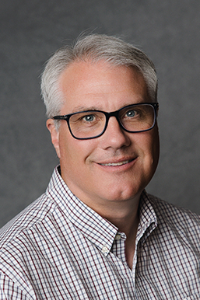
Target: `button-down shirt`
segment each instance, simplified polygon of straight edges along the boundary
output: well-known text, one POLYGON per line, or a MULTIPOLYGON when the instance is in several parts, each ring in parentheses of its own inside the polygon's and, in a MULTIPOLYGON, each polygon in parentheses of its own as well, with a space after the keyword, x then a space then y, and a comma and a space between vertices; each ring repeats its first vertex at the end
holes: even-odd
POLYGON ((46 192, 37 200, 14 219, 1 229, 0 236, 0 299, 24 299, 49 299, 81 299, 85 300, 90 299, 136 299, 140 300, 145 299, 174 299, 178 300, 195 299, 200 299, 200 218, 194 214, 177 208, 148 194, 144 191, 141 197, 139 210, 140 218, 136 239, 136 248, 134 256, 132 270, 128 267, 125 254, 125 245, 126 235, 115 226, 92 210, 73 195, 62 179, 56 167, 46 192))

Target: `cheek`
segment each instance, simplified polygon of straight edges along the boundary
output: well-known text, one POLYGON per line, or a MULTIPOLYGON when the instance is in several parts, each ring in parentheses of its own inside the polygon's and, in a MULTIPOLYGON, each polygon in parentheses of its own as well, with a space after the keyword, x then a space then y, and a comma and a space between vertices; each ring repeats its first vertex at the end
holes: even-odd
POLYGON ((95 151, 96 147, 94 140, 78 140, 74 138, 70 135, 68 134, 64 136, 61 136, 60 143, 60 151, 61 155, 60 160, 61 161, 67 166, 67 165, 75 168, 80 168, 80 169, 86 164, 88 164, 90 156, 91 156, 94 151, 95 151))
POLYGON ((69 135, 71 134, 65 130, 67 129, 60 128, 59 141, 60 160, 60 164, 62 168, 67 170, 73 162, 77 161, 76 160, 75 158, 77 154, 76 151, 77 147, 74 146, 73 137, 69 135))
POLYGON ((158 161, 159 157, 159 138, 157 129, 156 128, 152 131, 150 131, 143 134, 139 136, 137 140, 137 144, 139 148, 140 153, 144 160, 144 164, 147 163, 151 165, 157 166, 158 161))

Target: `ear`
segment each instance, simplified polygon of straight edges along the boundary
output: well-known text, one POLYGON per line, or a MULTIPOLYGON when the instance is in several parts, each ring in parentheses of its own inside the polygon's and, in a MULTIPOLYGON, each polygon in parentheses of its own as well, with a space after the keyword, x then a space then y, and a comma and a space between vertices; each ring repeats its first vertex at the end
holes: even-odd
POLYGON ((53 144, 57 154, 58 158, 60 158, 60 153, 59 136, 59 130, 56 129, 55 124, 53 119, 48 119, 46 123, 47 129, 50 131, 52 144, 53 144))

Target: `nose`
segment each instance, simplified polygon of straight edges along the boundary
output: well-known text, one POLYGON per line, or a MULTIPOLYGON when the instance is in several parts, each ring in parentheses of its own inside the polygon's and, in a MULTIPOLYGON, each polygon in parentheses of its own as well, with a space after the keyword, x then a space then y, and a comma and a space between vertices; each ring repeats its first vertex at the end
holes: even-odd
POLYGON ((102 136, 101 138, 102 142, 102 145, 104 149, 111 148, 115 149, 119 149, 123 147, 124 146, 129 146, 130 142, 129 134, 127 132, 122 129, 118 122, 118 121, 115 116, 111 116, 109 119, 108 124, 106 130, 102 136))

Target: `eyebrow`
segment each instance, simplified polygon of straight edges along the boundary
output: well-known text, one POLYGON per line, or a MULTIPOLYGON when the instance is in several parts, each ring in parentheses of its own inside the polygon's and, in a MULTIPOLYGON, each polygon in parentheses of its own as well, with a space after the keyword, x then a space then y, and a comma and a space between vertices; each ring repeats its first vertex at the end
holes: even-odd
POLYGON ((81 111, 96 110, 100 110, 102 109, 93 106, 89 107, 83 106, 78 106, 74 108, 73 107, 72 113, 78 112, 81 111))

